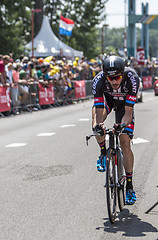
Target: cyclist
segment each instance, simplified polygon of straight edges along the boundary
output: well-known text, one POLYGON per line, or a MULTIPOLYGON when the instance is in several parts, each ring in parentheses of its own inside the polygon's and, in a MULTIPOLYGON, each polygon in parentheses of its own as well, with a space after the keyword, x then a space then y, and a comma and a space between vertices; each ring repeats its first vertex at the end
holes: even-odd
POLYGON ((135 70, 129 67, 125 67, 125 63, 123 59, 117 56, 108 56, 103 62, 103 70, 96 75, 93 80, 92 90, 94 97, 94 104, 92 110, 92 127, 94 133, 101 133, 96 135, 96 139, 100 147, 101 153, 97 162, 97 170, 101 172, 105 172, 106 160, 106 156, 105 131, 104 122, 110 112, 111 112, 113 108, 116 112, 116 127, 124 133, 128 134, 120 134, 120 145, 123 152, 123 162, 126 174, 126 204, 134 204, 136 200, 136 196, 133 187, 132 180, 134 160, 134 156, 131 147, 130 141, 133 137, 134 125, 134 105, 136 101, 136 97, 139 85, 139 78, 135 70))

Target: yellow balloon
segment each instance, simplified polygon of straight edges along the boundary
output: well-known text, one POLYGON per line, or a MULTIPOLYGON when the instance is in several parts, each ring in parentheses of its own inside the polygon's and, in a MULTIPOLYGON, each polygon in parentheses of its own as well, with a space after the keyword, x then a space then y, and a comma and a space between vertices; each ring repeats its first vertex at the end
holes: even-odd
POLYGON ((44 61, 49 63, 51 60, 52 62, 53 56, 49 56, 45 58, 44 61))
POLYGON ((97 61, 95 59, 90 59, 92 60, 89 62, 93 63, 97 61))
POLYGON ((51 76, 55 75, 56 71, 55 70, 51 70, 50 72, 50 76, 51 76))
POLYGON ((73 65, 76 66, 78 65, 77 61, 73 61, 73 65))

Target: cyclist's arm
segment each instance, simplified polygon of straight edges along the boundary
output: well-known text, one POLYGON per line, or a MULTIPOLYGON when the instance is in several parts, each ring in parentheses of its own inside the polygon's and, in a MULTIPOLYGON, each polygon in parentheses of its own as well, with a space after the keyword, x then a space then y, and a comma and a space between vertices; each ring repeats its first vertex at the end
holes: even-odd
POLYGON ((125 123, 126 125, 126 126, 132 122, 133 112, 133 108, 136 102, 136 97, 139 85, 139 78, 135 71, 133 69, 129 68, 126 73, 126 77, 128 88, 129 89, 128 93, 126 97, 125 104, 125 113, 122 119, 121 123, 125 123))
POLYGON ((103 93, 105 89, 105 82, 103 78, 103 72, 101 71, 93 80, 92 88, 92 92, 94 96, 94 103, 92 113, 92 127, 95 127, 96 125, 104 122, 107 116, 110 111, 110 109, 108 105, 106 103, 104 98, 103 93))
POLYGON ((94 127, 99 123, 103 123, 107 117, 108 114, 105 108, 96 108, 94 107, 92 111, 93 111, 92 118, 92 126, 94 127))
POLYGON ((122 119, 121 123, 127 124, 126 125, 126 126, 132 122, 133 111, 133 107, 125 106, 125 113, 122 119))

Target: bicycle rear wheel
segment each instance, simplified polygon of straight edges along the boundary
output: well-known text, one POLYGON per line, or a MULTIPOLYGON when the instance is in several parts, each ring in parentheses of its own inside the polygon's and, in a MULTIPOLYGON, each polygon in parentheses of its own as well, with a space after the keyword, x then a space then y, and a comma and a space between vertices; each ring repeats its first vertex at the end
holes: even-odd
POLYGON ((125 177, 123 163, 123 157, 121 149, 119 148, 117 151, 117 163, 118 177, 119 185, 117 190, 118 192, 118 204, 120 211, 122 211, 124 207, 125 203, 125 194, 124 189, 125 181, 125 177))
POLYGON ((109 219, 111 223, 115 223, 114 222, 116 218, 117 204, 117 191, 115 169, 115 160, 113 155, 112 154, 113 149, 109 149, 107 153, 106 168, 106 192, 107 206, 109 219))

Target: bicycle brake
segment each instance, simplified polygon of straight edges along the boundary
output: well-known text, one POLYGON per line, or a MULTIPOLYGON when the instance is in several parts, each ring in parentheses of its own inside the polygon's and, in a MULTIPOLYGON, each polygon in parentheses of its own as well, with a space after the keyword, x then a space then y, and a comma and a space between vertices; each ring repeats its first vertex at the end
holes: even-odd
POLYGON ((97 134, 94 134, 86 136, 86 143, 88 147, 88 142, 90 138, 96 135, 97 134))
POLYGON ((90 136, 86 136, 86 143, 88 147, 88 142, 90 138, 90 136))

